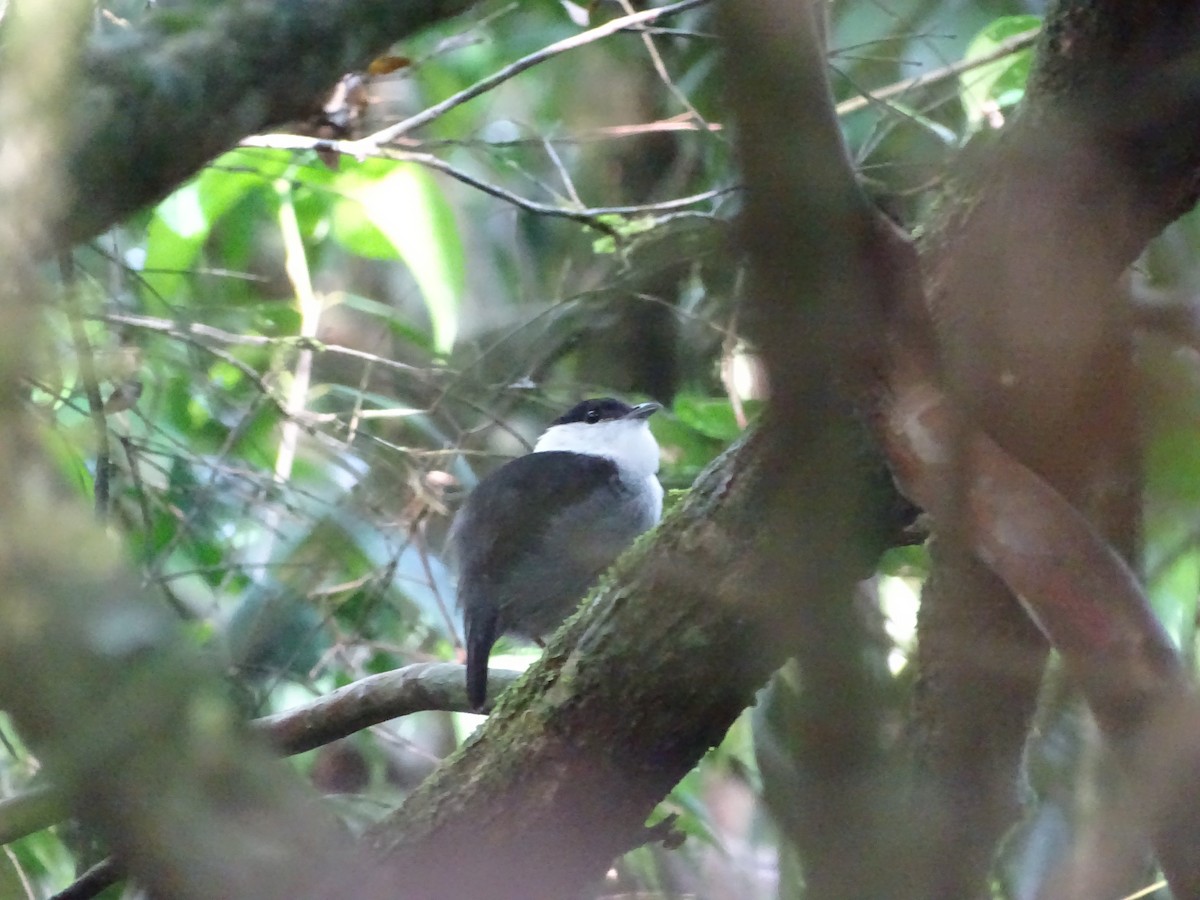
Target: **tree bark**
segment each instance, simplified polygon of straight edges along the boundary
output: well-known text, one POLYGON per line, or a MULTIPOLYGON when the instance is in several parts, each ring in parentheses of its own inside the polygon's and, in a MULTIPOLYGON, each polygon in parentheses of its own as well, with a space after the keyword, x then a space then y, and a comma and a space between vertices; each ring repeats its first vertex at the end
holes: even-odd
POLYGON ((5 17, 5 54, 0 72, 0 106, 5 112, 4 164, 0 171, 0 410, 0 509, 0 623, 0 702, 53 780, 67 791, 73 809, 154 895, 184 900, 214 897, 321 898, 338 897, 352 872, 370 884, 372 875, 329 810, 280 766, 262 742, 249 738, 220 681, 182 636, 158 599, 149 597, 121 561, 122 554, 71 491, 64 490, 18 389, 29 370, 39 302, 45 298, 35 262, 65 205, 62 187, 65 154, 61 137, 69 128, 62 99, 74 83, 74 41, 92 13, 89 5, 28 3, 10 6, 5 17))
MULTIPOLYGON (((1129 309, 1116 280, 1158 230, 1195 202, 1200 143, 1185 122, 1194 121, 1200 93, 1184 76, 1198 47, 1197 5, 1189 2, 1138 4, 1059 2, 1050 9, 1024 104, 998 138, 966 156, 940 215, 922 251, 945 379, 958 406, 1012 454, 1050 482, 1132 562, 1138 545, 1140 484, 1129 309)), ((1016 818, 1023 742, 1035 707, 1046 645, 1013 595, 965 549, 966 521, 953 515, 939 523, 935 570, 922 597, 919 676, 914 708, 916 753, 925 773, 921 804, 943 823, 936 831, 947 845, 934 896, 959 897, 986 895, 991 847, 1016 818), (930 796, 943 797, 944 808, 929 805, 930 796)))
MULTIPOLYGON (((752 266, 745 317, 766 358, 775 394, 760 430, 711 468, 657 536, 633 551, 478 735, 369 838, 395 873, 396 891, 413 896, 559 897, 600 876, 613 856, 638 843, 654 805, 721 735, 779 663, 795 654, 807 680, 803 770, 812 780, 794 829, 814 897, 887 896, 892 820, 878 793, 889 771, 880 706, 849 597, 886 540, 892 505, 864 424, 862 387, 883 363, 884 311, 916 273, 895 252, 852 180, 828 100, 811 3, 726 4, 727 63, 747 181, 743 245, 752 266), (873 865, 854 866, 843 847, 853 847, 873 865)), ((1041 474, 1127 553, 1136 534, 1127 327, 1113 281, 1157 230, 1195 200, 1197 157, 1195 79, 1186 78, 1199 33, 1194 3, 1059 3, 1052 13, 1025 109, 998 144, 968 161, 946 215, 925 246, 924 264, 942 349, 925 361, 959 387, 954 396, 974 422, 986 423, 1003 448, 1041 474)), ((110 557, 60 505, 36 509, 26 484, 4 483, 17 524, 5 535, 6 621, 26 624, 2 635, 3 700, 146 883, 177 896, 202 896, 168 877, 234 896, 246 885, 211 881, 257 843, 248 833, 276 828, 314 858, 345 845, 290 783, 273 775, 228 725, 228 711, 165 632, 127 580, 111 580, 110 557), (169 740, 106 744, 100 756, 86 752, 111 719, 77 715, 79 709, 100 710, 149 681, 162 688, 148 717, 169 740), (54 530, 85 558, 67 577, 29 536, 54 530), (132 623, 145 640, 135 646, 97 645, 105 620, 132 623), (187 840, 182 812, 216 837, 201 846, 187 840), (25 676, 45 664, 39 641, 58 648, 43 683, 25 676), (214 803, 212 785, 234 780, 246 793, 214 803), (190 853, 187 872, 169 870, 170 850, 190 853)), ((461 5, 353 0, 337 4, 245 4, 214 14, 205 33, 166 37, 145 31, 90 52, 64 148, 75 191, 48 227, 61 238, 87 238, 164 193, 242 135, 295 116, 328 83, 402 33, 461 5)), ((944 626, 925 624, 929 673, 917 710, 926 776, 953 804, 958 845, 938 844, 938 857, 964 860, 928 896, 968 896, 977 889, 991 845, 1010 817, 1020 747, 1043 647, 1008 592, 981 592, 938 574, 951 589, 927 595, 930 616, 958 605, 944 626), (1021 669, 982 726, 968 719, 997 659, 1005 670, 1021 669), (970 747, 993 741, 997 750, 980 765, 964 758, 970 747), (957 805, 972 785, 984 795, 957 805)), ((1195 817, 1177 801, 1146 814, 1179 886, 1196 885, 1187 855, 1195 817)), ((1156 734, 1118 692, 1139 687, 1098 681, 1094 697, 1130 753, 1156 734)), ((1194 759, 1182 748, 1169 758, 1154 754, 1157 800, 1171 799, 1162 772, 1191 774, 1194 759)), ((964 490, 941 509, 943 538, 972 533, 964 490)), ((256 897, 302 892, 309 868, 297 868, 256 897)), ((18 472, 34 446, 11 428, 4 446, 18 472)), ((1181 748, 1196 720, 1184 703, 1186 729, 1165 733, 1181 748)), ((978 543, 958 544, 954 556, 980 555, 978 543)), ((257 875, 278 873, 265 853, 257 875)))
POLYGON ((148 15, 141 27, 89 43, 74 90, 64 98, 69 112, 65 160, 72 190, 69 213, 51 223, 53 232, 64 245, 89 239, 164 196, 242 138, 308 115, 344 72, 360 69, 394 42, 472 6, 471 0, 340 0, 336 3, 266 0, 216 5, 197 1, 148 15))

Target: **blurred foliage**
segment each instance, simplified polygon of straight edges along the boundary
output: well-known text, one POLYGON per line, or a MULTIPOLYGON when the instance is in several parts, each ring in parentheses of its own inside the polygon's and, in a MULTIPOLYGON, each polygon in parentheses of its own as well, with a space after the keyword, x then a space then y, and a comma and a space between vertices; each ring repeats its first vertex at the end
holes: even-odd
MULTIPOLYGON (((681 489, 752 419, 764 385, 734 314, 741 269, 727 242, 736 184, 710 9, 701 7, 643 34, 621 33, 545 63, 444 115, 403 144, 401 158, 331 159, 313 152, 243 147, 226 153, 160 203, 71 255, 59 305, 47 318, 39 370, 28 378, 28 400, 62 475, 90 499, 108 464, 107 517, 135 564, 200 643, 225 662, 250 715, 273 712, 370 674, 424 660, 461 658, 460 628, 442 543, 453 509, 482 474, 527 447, 545 422, 583 395, 653 396, 669 408, 652 422, 664 451, 664 484, 681 489), (135 404, 105 413, 107 460, 88 403, 72 322, 83 328, 104 396, 141 385, 135 404), (512 196, 574 214, 576 219, 519 209, 512 196), (647 35, 670 79, 664 81, 647 49, 647 35)), ((933 203, 950 158, 974 135, 1001 127, 1029 72, 1029 50, 965 70, 961 65, 1036 25, 1041 3, 1015 0, 840 0, 829 7, 830 62, 839 103, 922 73, 943 76, 843 115, 846 138, 866 184, 888 210, 912 223, 933 203)), ((680 851, 638 850, 614 869, 612 889, 723 897, 802 897, 791 858, 754 797, 761 789, 746 717, 663 805, 689 837, 680 851)), ((1179 643, 1194 657, 1200 564, 1200 360, 1191 335, 1151 334, 1141 344, 1146 431, 1146 570, 1157 608, 1179 643)), ((365 131, 421 110, 541 47, 619 12, 547 1, 486 5, 394 49, 411 63, 373 79, 365 131)), ((471 729, 474 717, 430 713, 380 727, 296 759, 355 828, 378 817, 471 729)), ((1193 214, 1170 228, 1145 256, 1130 287, 1139 301, 1188 310, 1199 282, 1200 220, 1193 214)), ((0 897, 40 896, 73 880, 81 846, 56 827, 8 844, 0 861, 0 897)), ((891 622, 907 621, 927 565, 921 548, 902 548, 881 561, 879 597, 891 622)), ((1036 791, 1044 798, 1077 789, 1080 732, 1070 738, 1041 744, 1036 791)), ((34 784, 38 766, 0 717, 0 797, 34 784)), ((1027 841, 1013 840, 1003 861, 1004 896, 1021 897, 1040 863, 1027 841)), ((142 2, 98 7, 97 28, 116 29, 145 15, 142 2)), ((892 628, 891 668, 902 680, 909 646, 892 628)))

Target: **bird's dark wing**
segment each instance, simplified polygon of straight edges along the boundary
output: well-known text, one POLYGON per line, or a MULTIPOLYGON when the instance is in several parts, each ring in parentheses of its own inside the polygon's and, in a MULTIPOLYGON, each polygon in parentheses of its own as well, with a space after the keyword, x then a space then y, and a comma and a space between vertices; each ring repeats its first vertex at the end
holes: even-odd
POLYGON ((616 464, 605 458, 565 452, 549 451, 525 455, 509 462, 480 482, 459 512, 450 534, 452 551, 458 560, 459 576, 458 596, 466 628, 468 697, 473 707, 481 708, 486 698, 487 661, 492 645, 506 626, 500 610, 505 579, 517 569, 528 549, 541 543, 564 509, 587 502, 598 491, 621 489, 616 464))
POLYGON ((583 503, 597 491, 605 489, 620 490, 617 466, 607 458, 567 452, 548 451, 529 454, 512 460, 481 481, 460 510, 452 531, 452 538, 461 573, 469 577, 475 572, 509 572, 527 549, 535 545, 562 510, 583 503))

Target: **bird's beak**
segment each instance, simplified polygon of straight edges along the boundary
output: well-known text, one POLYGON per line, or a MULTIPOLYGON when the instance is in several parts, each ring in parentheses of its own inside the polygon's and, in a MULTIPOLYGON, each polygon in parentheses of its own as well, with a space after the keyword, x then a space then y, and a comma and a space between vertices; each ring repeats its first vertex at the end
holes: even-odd
POLYGON ((625 418, 630 419, 639 419, 644 420, 663 408, 661 404, 652 401, 637 405, 626 414, 625 418))

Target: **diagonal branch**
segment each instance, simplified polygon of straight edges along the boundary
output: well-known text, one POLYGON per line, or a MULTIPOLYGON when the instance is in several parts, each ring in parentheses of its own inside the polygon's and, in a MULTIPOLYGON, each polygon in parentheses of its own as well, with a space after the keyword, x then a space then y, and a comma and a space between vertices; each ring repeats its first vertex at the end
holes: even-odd
POLYGON ((622 16, 542 48, 520 59, 452 96, 412 116, 356 141, 330 143, 330 148, 356 156, 363 155, 412 131, 440 117, 452 109, 491 90, 500 84, 533 67, 569 51, 596 41, 634 26, 647 24, 710 2, 710 0, 679 0, 675 3, 622 16))
POLYGON ((908 494, 936 516, 953 508, 967 530, 969 547, 1006 583, 1059 652, 1130 778, 1145 794, 1129 813, 1150 837, 1176 896, 1197 896, 1200 884, 1193 837, 1200 833, 1200 791, 1194 774, 1200 770, 1200 752, 1193 737, 1200 732, 1200 705, 1184 667, 1131 569, 1083 516, 1043 479, 1017 461, 983 432, 963 427, 939 388, 915 375, 911 361, 895 364, 883 433, 894 472, 908 494), (961 510, 957 490, 965 494, 965 510, 961 510))

